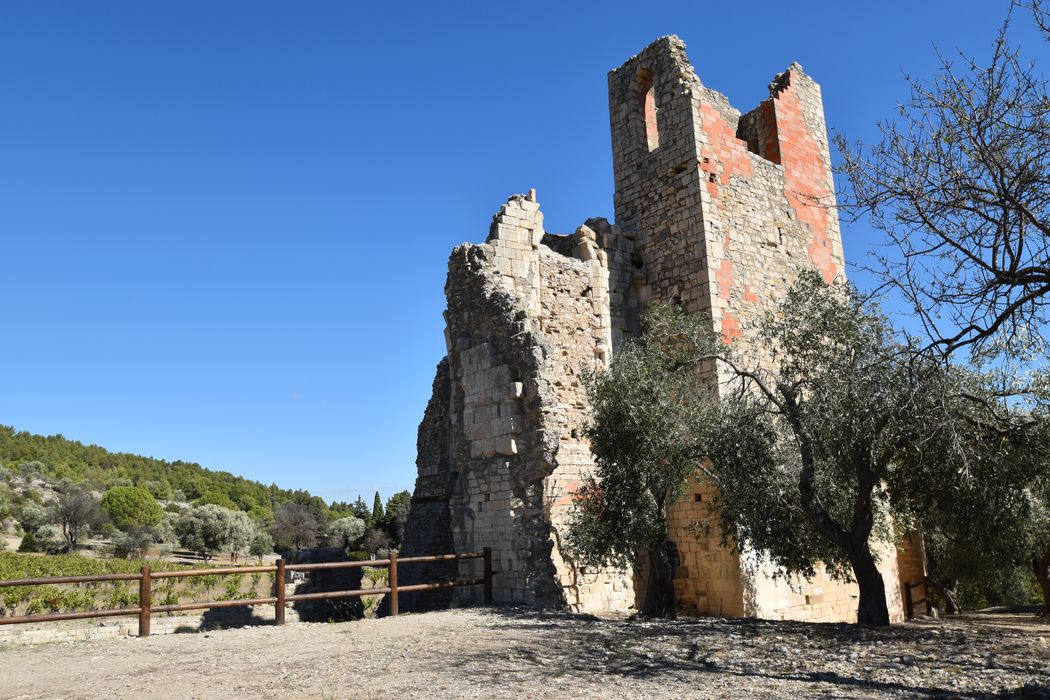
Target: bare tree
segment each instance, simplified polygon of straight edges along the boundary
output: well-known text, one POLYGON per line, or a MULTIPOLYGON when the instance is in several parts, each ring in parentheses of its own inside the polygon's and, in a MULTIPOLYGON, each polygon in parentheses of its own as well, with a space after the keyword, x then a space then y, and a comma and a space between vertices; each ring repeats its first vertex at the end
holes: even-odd
POLYGON ((89 530, 103 521, 104 517, 98 501, 92 494, 76 486, 66 486, 61 491, 57 501, 52 509, 52 520, 60 525, 69 551, 73 551, 76 545, 89 530))
MULTIPOLYGON (((951 59, 942 54, 940 72, 933 80, 908 79, 911 97, 899 107, 900 119, 895 123, 881 125, 882 141, 874 146, 854 145, 838 139, 851 185, 843 204, 857 215, 870 214, 875 226, 888 234, 891 252, 881 257, 878 266, 888 284, 898 289, 922 321, 931 346, 946 355, 963 348, 973 351, 1016 350, 1040 338, 1050 299, 1050 100, 1045 79, 1008 43, 1009 15, 995 38, 990 61, 985 65, 963 55, 951 59)), ((1041 0, 1021 4, 1032 10, 1045 38, 1050 39, 1050 22, 1041 0)))
POLYGON ((278 549, 285 549, 290 548, 296 551, 314 544, 321 525, 319 520, 309 507, 303 504, 292 502, 288 502, 277 507, 274 512, 275 522, 269 529, 278 549))

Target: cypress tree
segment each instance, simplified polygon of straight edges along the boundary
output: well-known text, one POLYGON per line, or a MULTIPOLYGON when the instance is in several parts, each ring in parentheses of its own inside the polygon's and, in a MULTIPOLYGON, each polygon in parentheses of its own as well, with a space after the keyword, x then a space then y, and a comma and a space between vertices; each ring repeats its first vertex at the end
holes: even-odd
POLYGON ((372 511, 372 520, 371 520, 373 527, 377 527, 384 517, 384 513, 383 504, 379 492, 377 491, 374 497, 374 501, 372 511))

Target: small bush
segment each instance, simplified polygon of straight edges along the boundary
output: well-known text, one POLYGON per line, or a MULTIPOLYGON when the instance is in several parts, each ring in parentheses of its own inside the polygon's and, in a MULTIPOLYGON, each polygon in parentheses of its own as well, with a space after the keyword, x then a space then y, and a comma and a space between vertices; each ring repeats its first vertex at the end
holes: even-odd
POLYGON ((116 584, 120 587, 115 588, 110 595, 107 601, 107 608, 118 609, 138 606, 138 594, 126 588, 120 584, 116 584))
POLYGON ((381 582, 385 583, 388 578, 388 571, 386 568, 378 567, 363 567, 363 571, 364 577, 368 579, 374 586, 381 582))
POLYGON ((221 600, 234 600, 239 597, 243 574, 229 575, 224 583, 225 593, 221 600))
POLYGON ((40 551, 35 535, 30 532, 26 532, 23 536, 22 540, 18 549, 19 552, 31 553, 40 551))

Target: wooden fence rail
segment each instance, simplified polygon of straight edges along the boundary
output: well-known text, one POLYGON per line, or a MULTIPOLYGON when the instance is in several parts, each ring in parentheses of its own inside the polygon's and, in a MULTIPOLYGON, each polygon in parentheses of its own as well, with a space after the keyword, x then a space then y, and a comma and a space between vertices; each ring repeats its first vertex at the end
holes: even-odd
POLYGON ((482 585, 484 605, 492 605, 492 559, 490 547, 478 552, 398 558, 395 551, 387 559, 377 560, 307 564, 288 564, 280 558, 271 566, 255 566, 163 571, 152 572, 148 566, 143 566, 138 573, 110 574, 0 580, 0 587, 53 585, 63 583, 88 583, 112 581, 139 581, 138 607, 78 612, 0 617, 0 625, 124 616, 139 616, 138 637, 149 637, 151 614, 269 604, 275 605, 275 624, 285 624, 285 607, 288 602, 320 600, 386 594, 390 595, 390 615, 398 615, 400 593, 482 585), (214 601, 152 606, 152 582, 156 579, 205 575, 227 575, 244 573, 274 573, 274 595, 270 597, 227 601, 214 601), (367 567, 388 567, 388 587, 285 595, 286 573, 367 567), (479 578, 398 586, 398 565, 469 559, 483 559, 483 576, 479 578))

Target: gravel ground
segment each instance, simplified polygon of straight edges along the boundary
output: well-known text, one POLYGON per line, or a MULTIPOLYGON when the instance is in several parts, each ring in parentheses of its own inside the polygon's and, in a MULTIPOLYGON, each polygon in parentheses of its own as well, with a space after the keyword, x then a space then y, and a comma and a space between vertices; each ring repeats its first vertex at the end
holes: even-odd
POLYGON ((1031 615, 972 616, 964 620, 916 622, 881 630, 863 630, 852 626, 703 618, 655 622, 636 622, 516 609, 472 609, 332 624, 301 624, 114 641, 80 642, 0 650, 0 698, 85 698, 141 696, 203 698, 260 697, 497 697, 721 698, 994 697, 1050 698, 1050 624, 1031 615))

